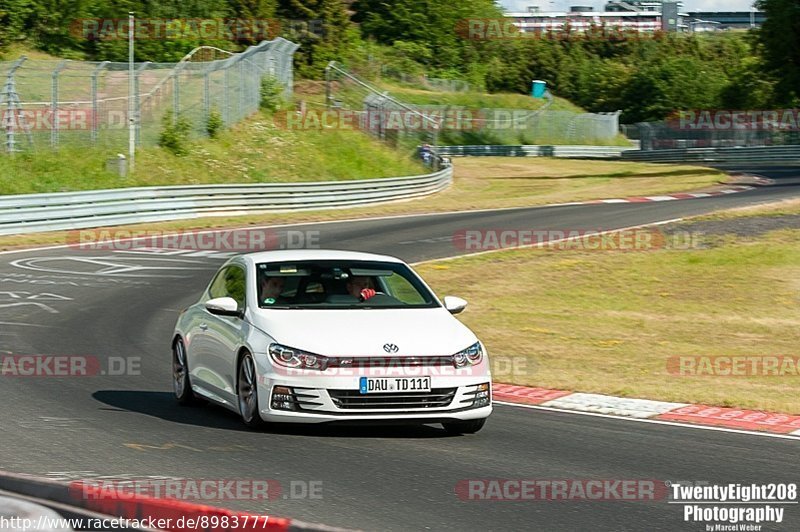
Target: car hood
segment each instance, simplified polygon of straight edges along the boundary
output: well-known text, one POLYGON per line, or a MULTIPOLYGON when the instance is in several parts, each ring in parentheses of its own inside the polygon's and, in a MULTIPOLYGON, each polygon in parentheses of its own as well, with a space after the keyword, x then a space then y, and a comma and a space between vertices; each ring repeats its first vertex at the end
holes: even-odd
POLYGON ((261 310, 252 317, 254 325, 268 334, 278 343, 320 355, 344 357, 411 356, 442 356, 451 355, 470 346, 477 341, 476 335, 443 308, 429 309, 314 310, 261 310), (394 353, 387 353, 383 346, 387 344, 395 344, 399 349, 394 353))

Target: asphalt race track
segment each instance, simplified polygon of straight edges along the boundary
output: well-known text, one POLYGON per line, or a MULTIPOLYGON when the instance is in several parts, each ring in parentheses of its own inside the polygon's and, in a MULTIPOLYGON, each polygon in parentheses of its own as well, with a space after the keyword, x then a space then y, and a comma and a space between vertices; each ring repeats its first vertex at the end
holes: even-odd
MULTIPOLYGON (((347 428, 343 427, 278 428, 257 434, 244 429, 237 417, 217 407, 181 408, 172 400, 169 343, 178 310, 193 303, 225 256, 213 253, 162 255, 156 253, 94 252, 62 248, 0 255, 0 354, 84 355, 97 357, 102 368, 110 358, 141 357, 141 375, 100 375, 75 378, 5 377, 0 382, 0 469, 64 479, 103 477, 118 479, 154 476, 223 479, 273 479, 282 483, 284 496, 268 502, 238 501, 220 503, 227 506, 343 527, 374 530, 465 529, 520 530, 705 530, 703 523, 683 523, 681 506, 662 500, 646 502, 517 502, 461 501, 454 490, 463 479, 582 479, 682 481, 759 484, 798 481, 799 442, 754 435, 660 425, 499 405, 484 430, 475 436, 449 437, 438 427, 347 428), (289 485, 322 481, 322 499, 293 498, 289 485)), ((517 229, 620 228, 800 195, 800 169, 779 168, 758 172, 776 178, 776 185, 725 196, 680 201, 531 208, 300 226, 292 230, 319 230, 322 247, 389 253, 412 262, 462 253, 451 241, 452 234, 468 229, 517 229)), ((800 506, 788 506, 781 530, 800 530, 800 506)))

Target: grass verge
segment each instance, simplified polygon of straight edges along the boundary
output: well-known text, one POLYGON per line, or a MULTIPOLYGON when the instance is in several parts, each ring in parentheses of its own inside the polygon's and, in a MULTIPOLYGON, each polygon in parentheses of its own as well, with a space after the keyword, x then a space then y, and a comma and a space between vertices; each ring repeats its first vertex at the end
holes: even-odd
MULTIPOLYGON (((739 407, 800 414, 800 399, 797 393, 800 376, 790 371, 781 376, 723 376, 719 375, 681 376, 669 364, 674 357, 753 356, 800 356, 800 231, 795 220, 784 228, 743 238, 730 235, 714 238, 709 247, 689 250, 666 249, 628 253, 568 250, 512 250, 422 265, 417 269, 438 293, 463 296, 472 303, 462 320, 484 340, 491 354, 524 357, 521 371, 506 371, 495 375, 496 381, 621 396, 739 407)), ((800 214, 800 200, 718 214, 681 223, 682 230, 707 220, 726 219, 740 230, 768 217, 784 216, 788 218, 800 214)))
MULTIPOLYGON (((479 109, 485 108, 537 110, 544 105, 546 100, 533 98, 524 94, 502 93, 496 93, 492 94, 474 91, 458 92, 449 92, 410 88, 392 84, 382 83, 383 87, 389 90, 391 94, 402 101, 417 105, 446 105, 479 109)), ((550 109, 556 111, 569 111, 575 113, 583 113, 587 111, 569 101, 556 96, 550 109)))
POLYGON ((232 129, 221 132, 219 138, 189 142, 187 156, 177 156, 157 146, 137 150, 136 173, 124 179, 105 168, 105 161, 125 148, 94 148, 83 146, 62 147, 59 151, 46 150, 0 157, 0 194, 17 194, 144 186, 219 183, 251 183, 301 181, 344 180, 421 174, 426 169, 412 158, 412 153, 395 150, 361 132, 352 130, 298 131, 277 127, 270 116, 257 114, 232 129))

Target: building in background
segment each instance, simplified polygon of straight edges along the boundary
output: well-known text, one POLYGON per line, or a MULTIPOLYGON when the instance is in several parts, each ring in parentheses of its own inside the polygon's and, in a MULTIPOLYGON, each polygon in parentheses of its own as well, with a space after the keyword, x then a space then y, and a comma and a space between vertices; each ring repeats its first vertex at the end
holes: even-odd
POLYGON ((542 2, 542 5, 532 5, 524 12, 507 12, 506 17, 513 19, 521 31, 528 33, 558 33, 567 31, 576 32, 584 32, 592 28, 602 27, 618 31, 632 31, 643 33, 662 31, 676 32, 681 31, 704 32, 757 27, 763 23, 764 13, 760 11, 722 12, 704 11, 684 12, 682 1, 643 0, 639 1, 609 0, 601 11, 595 11, 593 7, 584 5, 572 5, 568 11, 548 11, 545 5, 552 2, 542 2))
MULTIPOLYGON (((654 12, 661 13, 663 2, 659 0, 639 1, 610 0, 605 7, 605 12, 654 12)), ((682 2, 677 2, 681 8, 682 6, 682 2)))
MULTIPOLYGON (((748 29, 752 27, 760 27, 763 23, 766 17, 764 12, 755 10, 738 12, 728 11, 697 11, 688 13, 688 18, 690 26, 699 23, 711 23, 715 24, 717 30, 741 29, 748 29)), ((701 28, 709 26, 700 24, 701 28)), ((698 31, 710 31, 701 29, 698 31)))
POLYGON ((682 2, 663 2, 659 0, 632 1, 613 0, 607 3, 603 11, 595 11, 592 6, 578 5, 571 6, 568 11, 547 11, 539 5, 529 6, 527 12, 508 12, 505 16, 515 20, 515 24, 521 31, 529 33, 559 33, 567 30, 580 33, 598 27, 624 32, 631 31, 646 33, 664 30, 669 31, 687 31, 688 27, 683 20, 686 15, 681 12, 682 2))

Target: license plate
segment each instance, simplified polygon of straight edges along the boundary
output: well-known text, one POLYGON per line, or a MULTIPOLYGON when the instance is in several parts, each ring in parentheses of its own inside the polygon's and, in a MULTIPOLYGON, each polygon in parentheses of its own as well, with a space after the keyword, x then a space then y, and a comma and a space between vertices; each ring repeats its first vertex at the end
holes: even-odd
POLYGON ((359 388, 360 394, 407 392, 431 392, 431 377, 426 377, 402 378, 387 377, 389 378, 375 378, 361 377, 359 383, 359 388))

